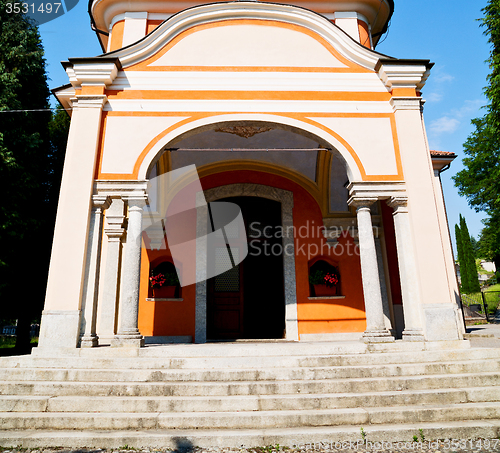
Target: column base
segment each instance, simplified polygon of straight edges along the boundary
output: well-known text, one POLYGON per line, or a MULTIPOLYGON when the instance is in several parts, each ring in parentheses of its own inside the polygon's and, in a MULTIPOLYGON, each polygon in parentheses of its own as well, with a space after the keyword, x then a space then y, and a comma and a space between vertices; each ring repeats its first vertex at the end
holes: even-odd
POLYGON ((421 329, 408 329, 403 331, 402 335, 402 339, 405 341, 421 342, 425 341, 425 338, 421 329))
POLYGON ((118 347, 139 348, 144 347, 145 343, 144 337, 139 334, 117 334, 111 341, 111 347, 118 347))
POLYGON ((364 332, 362 336, 362 340, 366 343, 381 343, 394 342, 395 339, 390 333, 387 329, 381 329, 379 330, 368 330, 364 332))
POLYGON ((93 334, 89 335, 85 335, 81 338, 80 343, 80 347, 83 348, 88 348, 97 347, 99 342, 98 339, 97 335, 93 334))

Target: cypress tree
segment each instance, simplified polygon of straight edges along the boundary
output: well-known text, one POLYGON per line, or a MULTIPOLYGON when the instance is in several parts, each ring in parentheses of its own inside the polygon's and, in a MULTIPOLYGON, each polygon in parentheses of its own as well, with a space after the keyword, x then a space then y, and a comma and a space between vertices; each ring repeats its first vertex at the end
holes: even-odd
POLYGON ((480 287, 477 272, 472 245, 465 218, 460 215, 460 227, 462 244, 463 254, 463 258, 466 268, 466 276, 467 284, 466 286, 467 290, 464 289, 464 292, 471 293, 480 292, 480 287))
MULTIPOLYGON (((466 267, 466 263, 464 257, 464 253, 462 233, 460 227, 457 223, 455 226, 455 236, 457 248, 457 258, 460 267, 460 271, 461 289, 464 294, 469 292, 467 272, 466 267)), ((462 217, 460 214, 460 218, 462 217)))

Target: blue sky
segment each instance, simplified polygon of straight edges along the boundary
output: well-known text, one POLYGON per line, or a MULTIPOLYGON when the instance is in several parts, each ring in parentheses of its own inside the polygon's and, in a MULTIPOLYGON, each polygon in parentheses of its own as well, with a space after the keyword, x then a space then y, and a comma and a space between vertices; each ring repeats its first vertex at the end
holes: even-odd
MULTIPOLYGON (((489 46, 477 19, 482 17, 481 8, 486 5, 486 0, 475 1, 461 0, 395 0, 395 11, 388 34, 376 50, 394 57, 430 59, 435 65, 423 91, 426 101, 424 115, 429 142, 431 149, 454 152, 459 156, 448 171, 442 174, 442 180, 452 236, 460 213, 465 216, 471 234, 477 237, 482 227, 481 219, 485 217, 483 213, 477 213, 469 208, 465 199, 459 196, 450 177, 461 169, 462 144, 472 130, 470 120, 483 114, 480 109, 486 102, 483 94, 488 68, 485 61, 488 57, 489 46)), ((69 82, 60 62, 71 57, 88 57, 102 53, 95 34, 90 27, 86 0, 80 0, 77 6, 65 15, 39 27, 45 49, 51 89, 69 82)))

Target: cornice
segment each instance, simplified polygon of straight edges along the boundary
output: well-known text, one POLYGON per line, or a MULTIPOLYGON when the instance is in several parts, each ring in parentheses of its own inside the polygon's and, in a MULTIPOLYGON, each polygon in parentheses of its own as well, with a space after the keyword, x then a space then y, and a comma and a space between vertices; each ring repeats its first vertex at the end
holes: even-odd
POLYGON ((247 19, 282 22, 305 28, 316 33, 336 49, 342 56, 367 69, 374 70, 381 57, 389 61, 389 58, 365 47, 355 41, 343 31, 321 15, 305 9, 289 5, 248 1, 240 1, 197 6, 178 13, 166 21, 151 33, 132 45, 109 53, 97 58, 119 58, 121 65, 125 68, 143 61, 152 56, 181 33, 193 27, 210 23, 230 20, 247 19))
MULTIPOLYGON (((93 29, 97 35, 104 50, 107 46, 108 36, 107 32, 116 16, 131 12, 165 13, 171 15, 196 6, 201 3, 221 5, 225 3, 212 3, 205 0, 143 0, 139 1, 121 0, 89 0, 88 9, 93 29)), ((296 0, 294 3, 297 7, 318 10, 326 16, 339 12, 355 12, 365 16, 370 24, 375 45, 386 31, 394 11, 394 0, 319 0, 312 4, 306 0, 296 0)))
POLYGON ((376 63, 375 69, 390 92, 395 88, 413 88, 419 91, 421 90, 430 74, 430 69, 435 65, 428 60, 389 59, 382 58, 376 63))
POLYGON ((92 58, 72 58, 62 64, 68 75, 70 82, 73 87, 81 87, 82 85, 93 86, 107 86, 111 84, 117 75, 118 71, 122 69, 119 59, 115 57, 96 57, 92 58))

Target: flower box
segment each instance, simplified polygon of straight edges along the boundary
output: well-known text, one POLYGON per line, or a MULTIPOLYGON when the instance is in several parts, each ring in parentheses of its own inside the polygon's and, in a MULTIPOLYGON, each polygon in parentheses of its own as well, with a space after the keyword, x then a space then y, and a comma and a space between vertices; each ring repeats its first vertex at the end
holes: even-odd
POLYGON ((330 287, 324 284, 315 284, 313 285, 314 289, 314 292, 316 297, 326 297, 337 296, 338 290, 338 286, 330 286, 330 287))
POLYGON ((154 298, 175 298, 176 296, 176 292, 177 286, 172 286, 168 285, 170 286, 165 286, 152 288, 152 293, 154 298))

